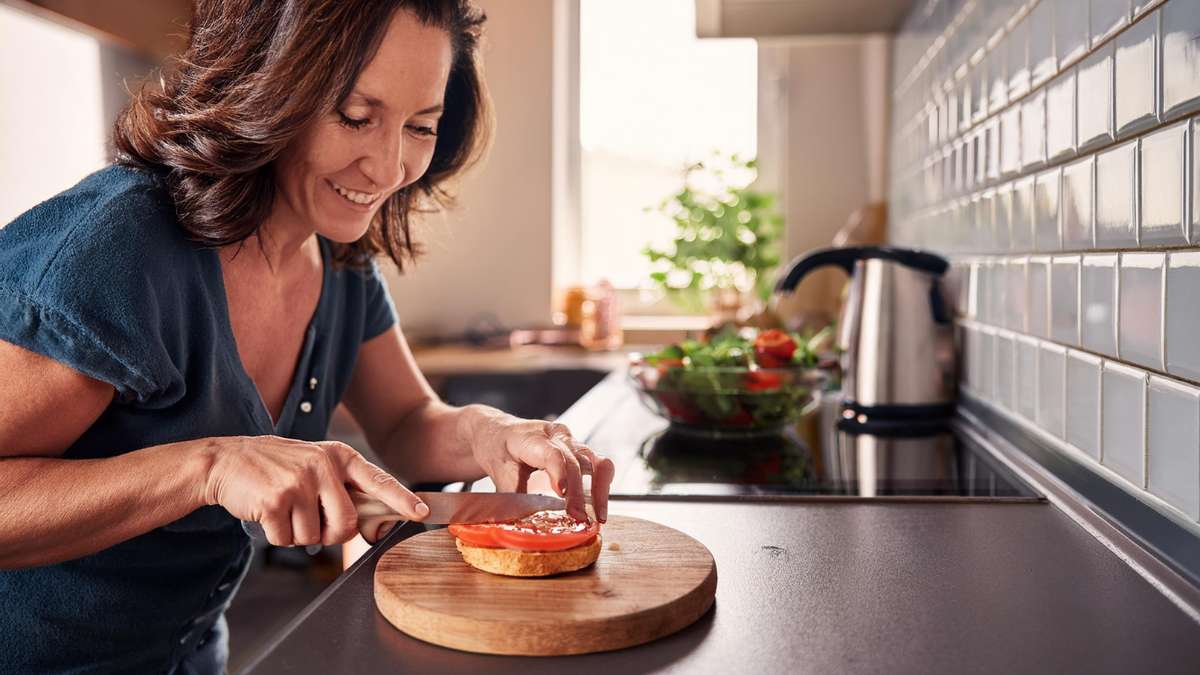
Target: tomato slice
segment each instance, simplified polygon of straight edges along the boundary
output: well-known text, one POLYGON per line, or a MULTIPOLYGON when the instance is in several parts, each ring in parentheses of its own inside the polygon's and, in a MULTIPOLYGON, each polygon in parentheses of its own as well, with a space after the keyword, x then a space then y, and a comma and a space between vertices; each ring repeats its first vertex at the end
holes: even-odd
POLYGON ((796 350, 796 343, 790 335, 778 329, 770 329, 759 333, 754 342, 754 349, 757 362, 764 367, 782 367, 790 362, 796 350))
POLYGON ((487 526, 475 524, 451 524, 447 527, 452 535, 466 543, 472 546, 488 548, 494 548, 498 547, 494 537, 494 530, 487 526))
POLYGON ((573 548, 591 541, 599 533, 599 524, 594 521, 578 521, 562 511, 541 511, 516 521, 508 523, 480 524, 453 524, 449 526, 451 534, 472 546, 510 549, 535 552, 556 551, 573 548))

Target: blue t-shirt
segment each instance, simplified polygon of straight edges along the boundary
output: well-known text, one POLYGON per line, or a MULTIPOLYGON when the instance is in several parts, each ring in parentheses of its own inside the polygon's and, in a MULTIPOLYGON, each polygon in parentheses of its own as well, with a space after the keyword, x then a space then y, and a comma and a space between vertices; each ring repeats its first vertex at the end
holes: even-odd
MULTIPOLYGON (((270 434, 306 440, 324 440, 331 415, 350 380, 360 345, 394 325, 396 313, 377 269, 334 268, 329 242, 319 239, 324 263, 323 285, 280 419, 274 426, 253 382, 243 368, 230 324, 218 252, 187 240, 165 187, 151 173, 111 165, 22 215, 0 230, 0 339, 44 355, 114 386, 118 395, 98 419, 63 455, 68 459, 107 457, 152 446, 205 437, 270 434)), ((251 546, 238 521, 220 506, 204 507, 175 522, 92 555, 58 564, 0 573, 0 672, 165 672, 198 648, 209 628, 220 618, 249 562, 251 546)))

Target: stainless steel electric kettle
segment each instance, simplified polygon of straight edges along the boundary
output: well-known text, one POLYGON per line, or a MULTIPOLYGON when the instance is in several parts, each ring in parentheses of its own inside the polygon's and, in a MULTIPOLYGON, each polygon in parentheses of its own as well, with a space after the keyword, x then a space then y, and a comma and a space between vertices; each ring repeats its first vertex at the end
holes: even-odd
POLYGON ((946 259, 933 253, 899 248, 870 246, 820 249, 794 259, 775 287, 776 294, 791 293, 805 275, 816 268, 832 265, 843 268, 850 276, 848 295, 839 317, 838 344, 841 351, 843 419, 863 425, 894 424, 918 426, 947 418, 954 410, 956 384, 952 315, 942 294, 941 279, 949 267, 946 259))

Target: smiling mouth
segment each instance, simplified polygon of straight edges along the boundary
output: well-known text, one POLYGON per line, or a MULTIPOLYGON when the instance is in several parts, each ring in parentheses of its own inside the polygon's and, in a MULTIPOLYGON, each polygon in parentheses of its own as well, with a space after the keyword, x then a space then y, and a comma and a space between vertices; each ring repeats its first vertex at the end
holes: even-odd
POLYGON ((370 205, 380 198, 383 193, 368 193, 352 190, 339 185, 330 180, 328 182, 335 192, 348 201, 354 204, 362 206, 370 205))

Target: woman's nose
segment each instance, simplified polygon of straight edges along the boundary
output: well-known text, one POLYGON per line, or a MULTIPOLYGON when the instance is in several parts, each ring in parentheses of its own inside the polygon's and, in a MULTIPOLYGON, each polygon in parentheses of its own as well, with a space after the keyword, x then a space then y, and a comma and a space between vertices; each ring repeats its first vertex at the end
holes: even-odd
POLYGON ((360 163, 360 167, 370 180, 379 188, 385 190, 392 190, 401 184, 405 177, 405 169, 403 159, 403 133, 388 133, 381 142, 372 146, 360 163))

